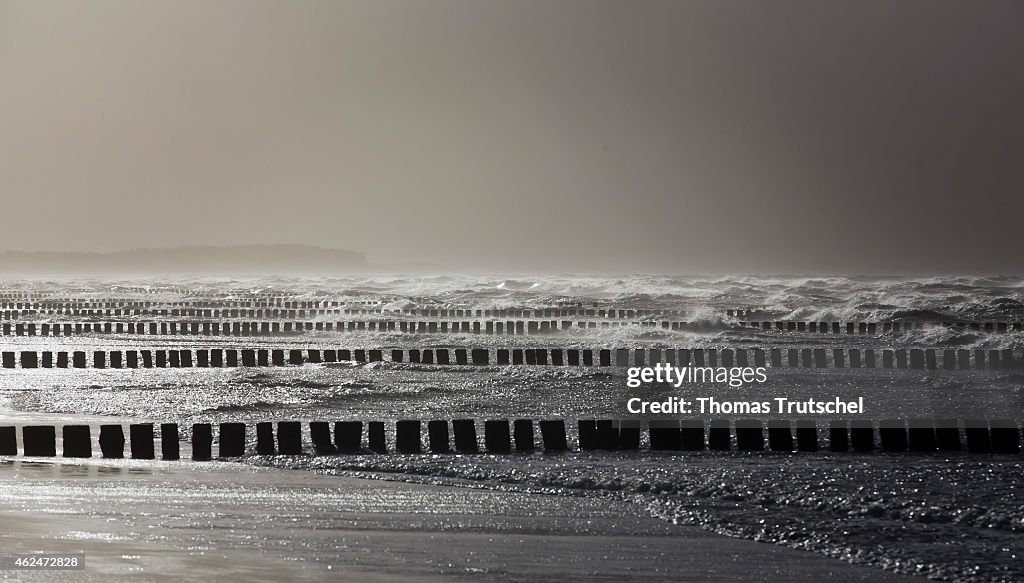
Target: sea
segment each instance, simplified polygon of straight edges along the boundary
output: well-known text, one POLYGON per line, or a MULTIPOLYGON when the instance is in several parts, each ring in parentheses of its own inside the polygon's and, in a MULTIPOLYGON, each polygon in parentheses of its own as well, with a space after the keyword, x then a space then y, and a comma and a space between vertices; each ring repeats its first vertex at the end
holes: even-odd
MULTIPOLYGON (((82 334, 66 337, 3 336, 3 350, 124 350, 148 348, 334 348, 357 349, 434 348, 813 348, 1010 350, 1022 354, 1024 333, 1010 328, 1000 333, 942 322, 1024 322, 1024 278, 1013 276, 940 277, 561 275, 388 275, 341 277, 258 277, 172 276, 6 279, 0 293, 26 293, 35 301, 56 298, 153 302, 155 306, 281 298, 373 313, 342 313, 305 318, 322 322, 445 320, 404 313, 413 310, 634 310, 645 315, 617 319, 634 325, 565 329, 541 335, 491 335, 460 332, 311 331, 271 337, 82 334), (834 334, 749 327, 746 321, 879 322, 874 334, 834 334), (639 324, 681 319, 689 325, 677 330, 639 324), (885 322, 924 323, 898 332, 881 329, 885 322)), ((893 572, 960 581, 1024 581, 1024 458, 1019 455, 940 453, 659 452, 643 449, 635 452, 578 451, 503 455, 424 455, 247 456, 238 463, 338 476, 483 489, 499 493, 533 492, 556 496, 609 498, 663 521, 700 527, 714 533, 800 549, 893 572)), ((767 382, 737 388, 716 384, 626 387, 626 370, 616 367, 498 365, 472 366, 385 362, 322 363, 283 367, 232 368, 0 370, 0 415, 98 416, 152 422, 368 421, 455 419, 483 419, 564 419, 574 445, 577 419, 637 419, 674 418, 628 414, 628 398, 705 397, 737 401, 779 396, 795 399, 865 399, 865 419, 1024 419, 1024 367, 971 370, 918 370, 895 368, 769 369, 767 382)), ((29 314, 17 322, 206 321, 203 317, 29 314)), ((558 319, 602 321, 597 316, 558 319)), ((487 320, 473 315, 448 320, 487 320)), ((814 418, 823 430, 830 420, 814 418)))

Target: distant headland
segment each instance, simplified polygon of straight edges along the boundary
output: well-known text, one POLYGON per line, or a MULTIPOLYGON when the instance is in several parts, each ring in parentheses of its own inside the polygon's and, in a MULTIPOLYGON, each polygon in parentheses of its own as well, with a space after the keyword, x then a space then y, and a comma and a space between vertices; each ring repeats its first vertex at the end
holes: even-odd
POLYGON ((187 246, 168 248, 152 248, 105 252, 0 251, 0 273, 34 275, 49 274, 85 275, 128 274, 330 274, 373 271, 362 252, 295 244, 257 244, 222 246, 187 246))

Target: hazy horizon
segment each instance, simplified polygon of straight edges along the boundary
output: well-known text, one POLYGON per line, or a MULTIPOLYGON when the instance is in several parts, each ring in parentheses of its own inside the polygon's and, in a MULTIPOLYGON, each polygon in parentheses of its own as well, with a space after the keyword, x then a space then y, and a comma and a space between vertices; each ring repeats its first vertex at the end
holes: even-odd
POLYGON ((6 195, 0 250, 105 251, 190 245, 299 244, 358 251, 375 264, 433 264, 443 271, 611 273, 1022 273, 1024 157, 1024 4, 1017 2, 640 2, 341 2, 36 2, 0 0, 0 183, 6 195))
POLYGON ((894 279, 916 279, 944 275, 952 277, 999 276, 1022 277, 1022 273, 1000 272, 938 272, 916 271, 897 273, 872 272, 790 271, 759 271, 731 272, 715 270, 685 272, 681 271, 627 270, 602 269, 580 270, 529 269, 482 267, 458 268, 448 265, 429 263, 381 263, 368 260, 360 250, 327 248, 300 244, 243 244, 218 246, 190 245, 156 248, 141 248, 105 251, 31 251, 0 249, 0 272, 10 276, 96 275, 101 272, 119 277, 128 275, 151 276, 182 274, 202 275, 218 274, 261 276, 294 275, 311 276, 356 276, 413 274, 423 276, 466 275, 492 275, 498 277, 562 276, 607 277, 638 275, 650 276, 685 277, 838 277, 894 279), (185 252, 202 253, 185 259, 173 255, 185 252), (343 263, 330 263, 332 253, 341 255, 333 259, 343 263), (12 259, 23 263, 12 265, 12 259))

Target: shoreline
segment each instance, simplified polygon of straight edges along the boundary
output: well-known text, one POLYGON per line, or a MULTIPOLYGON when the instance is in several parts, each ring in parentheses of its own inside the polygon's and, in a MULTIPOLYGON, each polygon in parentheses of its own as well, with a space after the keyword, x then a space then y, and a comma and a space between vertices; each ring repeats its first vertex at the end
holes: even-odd
MULTIPOLYGON (((75 550, 86 553, 87 572, 63 572, 81 580, 176 579, 210 568, 209 574, 233 571, 237 580, 345 578, 423 581, 486 575, 517 579, 573 581, 601 574, 652 580, 765 578, 812 581, 826 576, 839 581, 909 580, 879 569, 857 566, 809 552, 727 537, 640 514, 634 504, 593 497, 567 497, 332 476, 307 471, 257 467, 231 463, 104 461, 35 460, 0 460, 0 506, 3 510, 0 543, 11 552, 75 550), (296 541, 299 527, 306 540, 296 541)), ((45 580, 46 571, 1 573, 24 581, 45 580)))

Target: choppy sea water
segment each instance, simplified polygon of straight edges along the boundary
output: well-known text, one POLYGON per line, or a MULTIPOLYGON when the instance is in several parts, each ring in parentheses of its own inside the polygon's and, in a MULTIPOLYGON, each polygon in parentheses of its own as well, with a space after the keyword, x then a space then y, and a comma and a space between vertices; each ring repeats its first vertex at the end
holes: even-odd
MULTIPOLYGON (((426 481, 479 488, 606 496, 636 504, 638 511, 730 535, 795 547, 895 571, 956 580, 1021 580, 1024 521, 1021 458, 1004 456, 855 454, 676 454, 641 452, 548 455, 251 457, 248 463, 389 480, 426 481)), ((187 299, 181 289, 241 298, 270 293, 298 299, 364 303, 387 311, 429 306, 488 309, 588 306, 684 312, 686 320, 703 324, 699 333, 632 327, 569 331, 550 336, 484 336, 468 334, 311 333, 286 339, 238 338, 78 336, 66 338, 6 337, 4 343, 16 350, 71 350, 81 346, 111 348, 135 346, 328 346, 366 348, 474 346, 693 347, 832 346, 1018 349, 1024 346, 1024 333, 997 334, 941 327, 872 336, 812 336, 737 328, 727 309, 753 310, 763 320, 856 321, 1024 321, 1024 280, 1016 277, 899 278, 725 277, 597 277, 381 276, 345 279, 288 279, 84 281, 26 281, 8 286, 45 292, 59 288, 76 297, 119 297, 171 302, 187 299)), ((45 370, 0 372, 0 410, 63 414, 82 413, 159 421, 388 420, 398 419, 627 417, 624 400, 633 395, 656 397, 675 393, 664 386, 627 390, 621 369, 508 366, 470 367, 385 363, 343 363, 273 369, 45 370)), ((811 369, 778 371, 767 386, 737 390, 708 386, 684 388, 689 393, 733 399, 755 398, 765 391, 795 397, 865 396, 870 417, 1022 418, 1024 374, 1021 370, 945 371, 811 369)))

